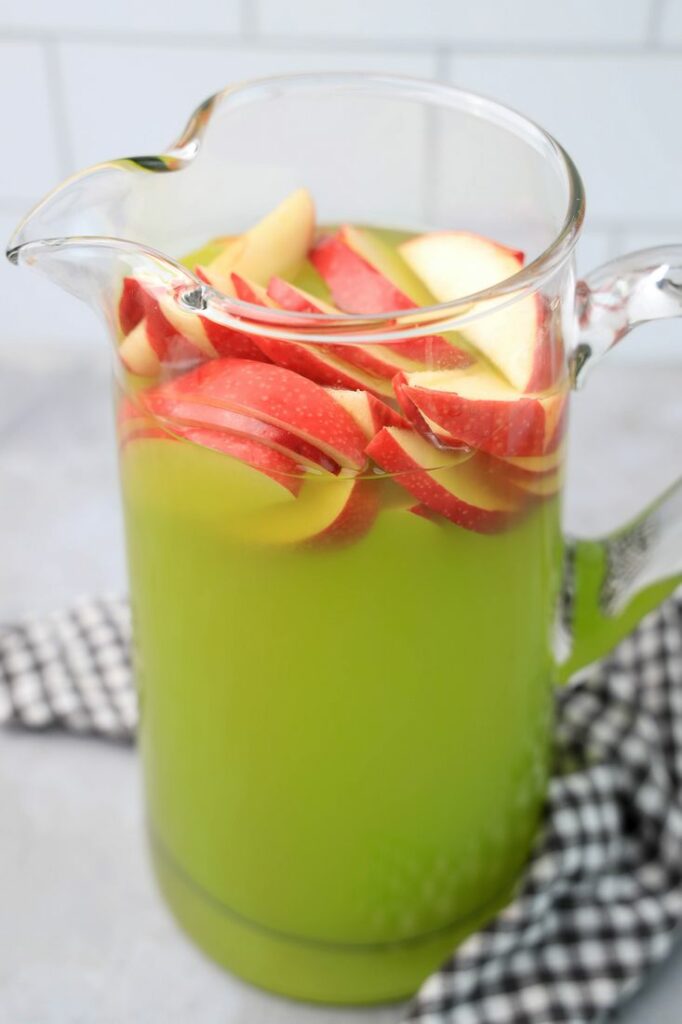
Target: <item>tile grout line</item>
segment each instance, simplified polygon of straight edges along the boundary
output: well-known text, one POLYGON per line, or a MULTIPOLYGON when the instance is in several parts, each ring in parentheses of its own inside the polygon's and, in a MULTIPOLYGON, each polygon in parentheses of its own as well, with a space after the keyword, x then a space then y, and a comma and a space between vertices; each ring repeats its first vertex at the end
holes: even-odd
POLYGON ((64 93, 60 59, 56 40, 51 39, 43 41, 43 49, 45 57, 49 95, 48 100, 51 116, 52 130, 58 158, 60 174, 63 179, 70 174, 74 166, 73 153, 70 136, 67 109, 64 93))
MULTIPOLYGON (((132 32, 67 29, 58 30, 0 29, 0 42, 19 40, 42 43, 51 42, 79 43, 106 46, 136 46, 218 48, 237 48, 247 43, 257 49, 341 52, 431 53, 435 50, 466 55, 528 57, 556 56, 569 57, 638 58, 653 54, 672 57, 682 55, 682 44, 662 45, 648 38, 638 43, 610 44, 606 42, 562 44, 560 40, 541 42, 512 43, 466 40, 443 44, 443 39, 430 39, 336 36, 306 36, 267 34, 258 29, 257 8, 246 0, 242 0, 241 31, 229 33, 132 32)), ((663 0, 652 0, 655 5, 663 0)))
POLYGON ((250 43, 258 36, 259 30, 259 22, 257 6, 257 0, 241 0, 240 9, 240 32, 242 39, 246 42, 250 43))
POLYGON ((445 47, 438 47, 435 52, 435 70, 437 80, 441 82, 449 82, 455 59, 455 53, 451 48, 445 47))
POLYGON ((646 35, 646 44, 657 49, 661 42, 662 27, 664 12, 667 5, 667 0, 650 0, 651 4, 646 35))

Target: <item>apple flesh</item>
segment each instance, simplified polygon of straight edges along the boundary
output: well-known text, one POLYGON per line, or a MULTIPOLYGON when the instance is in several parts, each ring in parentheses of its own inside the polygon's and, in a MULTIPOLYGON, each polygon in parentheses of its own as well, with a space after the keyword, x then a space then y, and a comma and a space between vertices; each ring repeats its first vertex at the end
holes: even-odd
MULTIPOLYGON (((445 231, 425 234, 403 243, 399 248, 405 261, 427 286, 439 302, 455 301, 491 287, 515 275, 523 267, 523 253, 508 248, 488 239, 469 232, 445 231)), ((520 391, 539 391, 551 386, 553 369, 550 344, 543 329, 542 303, 539 297, 533 295, 517 299, 503 309, 495 310, 493 300, 479 302, 472 310, 479 314, 479 318, 461 328, 463 337, 489 360, 509 382, 520 391)))
POLYGON ((296 436, 324 453, 343 468, 363 470, 367 461, 364 451, 366 440, 364 434, 349 414, 319 385, 285 368, 271 364, 238 359, 218 359, 206 363, 163 385, 165 399, 177 403, 186 403, 230 410, 278 427, 296 436))
POLYGON ((232 295, 231 273, 237 273, 265 286, 273 275, 285 276, 296 271, 305 259, 313 242, 315 230, 315 211, 312 198, 306 189, 301 188, 293 192, 260 221, 236 240, 229 243, 221 253, 206 267, 201 267, 202 275, 214 288, 232 295))
POLYGON ((384 427, 367 446, 367 453, 387 472, 393 474, 394 481, 416 498, 419 504, 463 527, 481 533, 497 532, 509 523, 521 506, 520 498, 512 494, 509 488, 488 472, 485 462, 479 456, 467 452, 445 453, 438 452, 420 435, 409 429, 384 427))
POLYGON ((415 409, 425 421, 429 430, 437 429, 443 442, 470 446, 497 456, 541 456, 551 451, 559 444, 561 423, 566 399, 563 392, 521 394, 502 378, 480 363, 463 370, 426 372, 399 376, 393 381, 396 395, 407 416, 415 409))
POLYGON ((160 360, 150 341, 146 319, 144 317, 126 336, 119 345, 118 354, 125 368, 133 374, 142 377, 154 377, 158 375, 160 368, 160 360))
POLYGON ((536 474, 534 478, 526 476, 508 477, 511 484, 516 487, 524 494, 539 499, 554 497, 562 489, 564 475, 560 469, 553 472, 545 474, 536 474))
POLYGON ((563 465, 565 457, 565 444, 563 443, 545 455, 535 456, 506 456, 502 460, 506 466, 510 468, 512 477, 516 479, 528 479, 532 481, 539 477, 556 473, 563 465))
POLYGON ((374 481, 343 475, 339 477, 305 481, 295 502, 271 507, 249 518, 239 530, 240 539, 246 542, 282 547, 307 545, 318 546, 356 541, 370 529, 379 511, 379 494, 374 481))
POLYGON ((352 417, 363 432, 367 440, 371 440, 384 426, 393 426, 405 428, 409 426, 406 420, 390 406, 366 391, 359 391, 340 389, 330 389, 329 392, 333 399, 343 407, 352 417))

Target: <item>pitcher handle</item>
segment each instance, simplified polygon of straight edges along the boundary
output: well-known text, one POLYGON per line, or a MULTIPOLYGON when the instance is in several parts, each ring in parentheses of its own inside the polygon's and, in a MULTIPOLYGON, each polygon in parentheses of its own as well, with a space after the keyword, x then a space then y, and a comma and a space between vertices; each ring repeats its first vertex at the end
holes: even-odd
MULTIPOLYGON (((562 682, 606 653, 682 582, 682 477, 633 521, 600 539, 568 539, 560 619, 559 645, 559 677, 562 682)), ((571 355, 570 366, 573 388, 581 387, 589 370, 635 326, 653 320, 682 317, 682 245, 669 245, 638 251, 602 265, 577 284, 578 342, 571 355)))

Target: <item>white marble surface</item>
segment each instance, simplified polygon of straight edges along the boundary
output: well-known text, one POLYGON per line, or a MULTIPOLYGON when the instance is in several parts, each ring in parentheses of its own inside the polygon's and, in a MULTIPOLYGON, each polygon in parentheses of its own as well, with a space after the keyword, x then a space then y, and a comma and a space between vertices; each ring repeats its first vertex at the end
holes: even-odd
MULTIPOLYGON (((155 891, 146 857, 136 759, 132 750, 58 736, 37 737, 5 732, 0 739, 0 1024, 276 1024, 393 1024, 400 1019, 400 1007, 353 1011, 300 1006, 259 993, 214 967, 176 929, 155 891)), ((0 346, 0 619, 55 607, 81 592, 123 588, 124 576, 109 405, 106 353, 93 342, 92 349, 0 346)), ((682 367, 671 368, 603 366, 574 404, 567 521, 572 530, 600 532, 629 515, 680 472, 682 367)), ((682 947, 617 1017, 619 1024, 679 1024, 682 1001, 682 947)))

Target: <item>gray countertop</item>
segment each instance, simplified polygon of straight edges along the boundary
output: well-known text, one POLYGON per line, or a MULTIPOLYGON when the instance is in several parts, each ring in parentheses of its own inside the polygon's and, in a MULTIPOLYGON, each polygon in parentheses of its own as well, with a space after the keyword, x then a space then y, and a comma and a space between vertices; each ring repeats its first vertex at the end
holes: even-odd
MULTIPOLYGON (((262 994, 236 980, 202 957, 175 927, 156 892, 147 860, 136 755, 132 750, 87 740, 4 732, 0 744, 0 1024, 187 1024, 387 1024, 400 1020, 400 1007, 355 1011, 302 1006, 262 994)), ((0 348, 0 563, 1 567, 0 619, 52 609, 84 592, 124 589, 124 574, 105 352, 35 345, 21 352, 7 345, 0 348)), ((608 365, 596 371, 586 392, 574 402, 566 524, 576 532, 599 532, 630 515, 680 472, 682 365, 666 367, 608 365)), ((619 1024, 678 1024, 682 1015, 682 946, 650 979, 642 992, 617 1016, 619 1024)))

